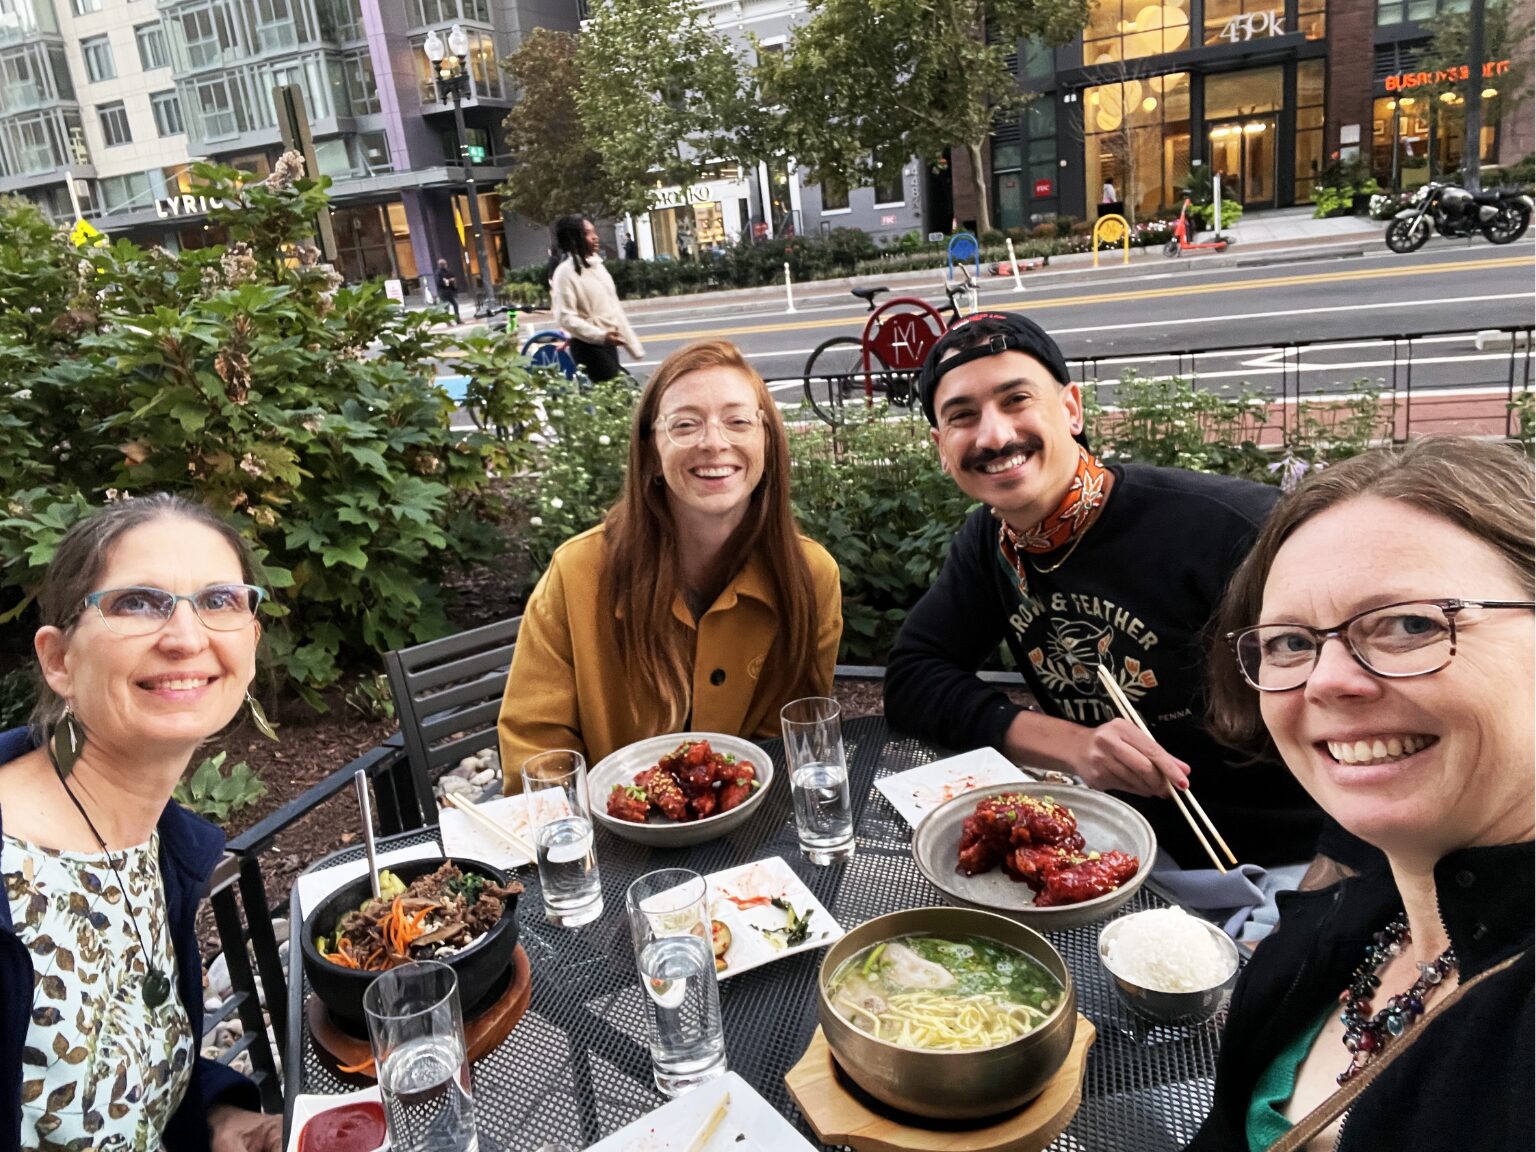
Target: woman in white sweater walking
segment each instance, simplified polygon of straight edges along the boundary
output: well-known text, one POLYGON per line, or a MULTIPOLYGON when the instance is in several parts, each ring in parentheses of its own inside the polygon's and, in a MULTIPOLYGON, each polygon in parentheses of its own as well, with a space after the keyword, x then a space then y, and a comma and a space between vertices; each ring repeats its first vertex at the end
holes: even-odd
POLYGON ((556 323, 569 335, 571 355, 592 381, 606 381, 621 373, 617 348, 624 347, 635 360, 644 357, 644 347, 622 311, 612 279, 599 255, 600 241, 593 223, 582 215, 567 215, 554 224, 554 250, 549 267, 552 304, 556 323))

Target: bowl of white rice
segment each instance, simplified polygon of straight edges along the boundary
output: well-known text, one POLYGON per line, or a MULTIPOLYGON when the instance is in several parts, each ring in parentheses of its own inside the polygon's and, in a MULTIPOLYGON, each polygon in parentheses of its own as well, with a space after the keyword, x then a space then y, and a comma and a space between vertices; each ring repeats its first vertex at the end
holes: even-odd
POLYGON ((1174 1025, 1201 1023, 1216 1015, 1229 1001, 1239 968, 1238 946, 1219 927, 1173 906, 1142 911, 1112 921, 1100 932, 1099 956, 1120 996, 1132 1011, 1155 1024, 1174 1025))

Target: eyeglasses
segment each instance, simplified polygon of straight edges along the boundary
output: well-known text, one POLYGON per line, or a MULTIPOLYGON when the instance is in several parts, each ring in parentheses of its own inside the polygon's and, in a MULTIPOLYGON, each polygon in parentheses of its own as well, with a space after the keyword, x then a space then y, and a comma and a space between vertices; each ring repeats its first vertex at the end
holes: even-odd
POLYGON ((151 586, 133 586, 94 592, 84 598, 84 607, 94 607, 109 630, 122 636, 140 636, 152 634, 162 629, 171 618, 180 602, 187 601, 198 618, 207 628, 217 631, 236 631, 248 625, 255 619, 258 608, 265 596, 264 589, 246 584, 222 584, 207 587, 191 595, 179 595, 151 586))
POLYGON ((716 423, 726 441, 733 444, 743 443, 751 437, 761 425, 763 415, 761 410, 734 410, 718 416, 705 417, 695 412, 682 411, 658 418, 652 426, 662 429, 673 444, 681 448, 694 448, 703 441, 708 423, 716 423))
POLYGON ((1536 602, 1447 599, 1397 602, 1363 611, 1328 630, 1297 624, 1260 624, 1229 633, 1225 637, 1235 654, 1240 671, 1247 682, 1260 692, 1283 692, 1304 686, 1319 661, 1323 645, 1331 638, 1341 639, 1354 659, 1370 673, 1386 679, 1408 678, 1432 674, 1449 665, 1457 650, 1457 614, 1468 608, 1536 610, 1536 602))

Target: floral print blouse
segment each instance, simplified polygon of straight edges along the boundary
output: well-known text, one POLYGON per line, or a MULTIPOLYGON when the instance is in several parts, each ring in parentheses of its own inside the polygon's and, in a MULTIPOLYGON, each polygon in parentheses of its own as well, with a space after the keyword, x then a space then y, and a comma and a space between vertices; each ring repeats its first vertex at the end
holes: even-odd
POLYGON ((34 955, 33 1007, 22 1059, 22 1147, 47 1152, 99 1149, 108 1152, 153 1152, 161 1147, 161 1133, 187 1090, 196 1053, 189 1017, 178 995, 156 834, 147 843, 113 856, 117 875, 104 854, 67 852, 42 848, 5 835, 3 880, 16 934, 34 955), (143 983, 151 965, 171 981, 172 993, 156 1008, 144 1004, 143 983), (117 874, 128 891, 126 904, 117 874))

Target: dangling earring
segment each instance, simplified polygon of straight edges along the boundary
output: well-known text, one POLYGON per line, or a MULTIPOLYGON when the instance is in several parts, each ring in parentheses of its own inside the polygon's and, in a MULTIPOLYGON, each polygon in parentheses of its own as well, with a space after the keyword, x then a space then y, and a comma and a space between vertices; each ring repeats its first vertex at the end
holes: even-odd
POLYGON ((73 712, 71 704, 66 703, 65 711, 50 733, 49 742, 50 755, 61 777, 68 778, 80 756, 86 739, 85 729, 73 712))
POLYGON ((275 742, 279 741, 275 726, 268 720, 260 703, 247 690, 246 699, 253 723, 261 734, 270 740, 275 742))

